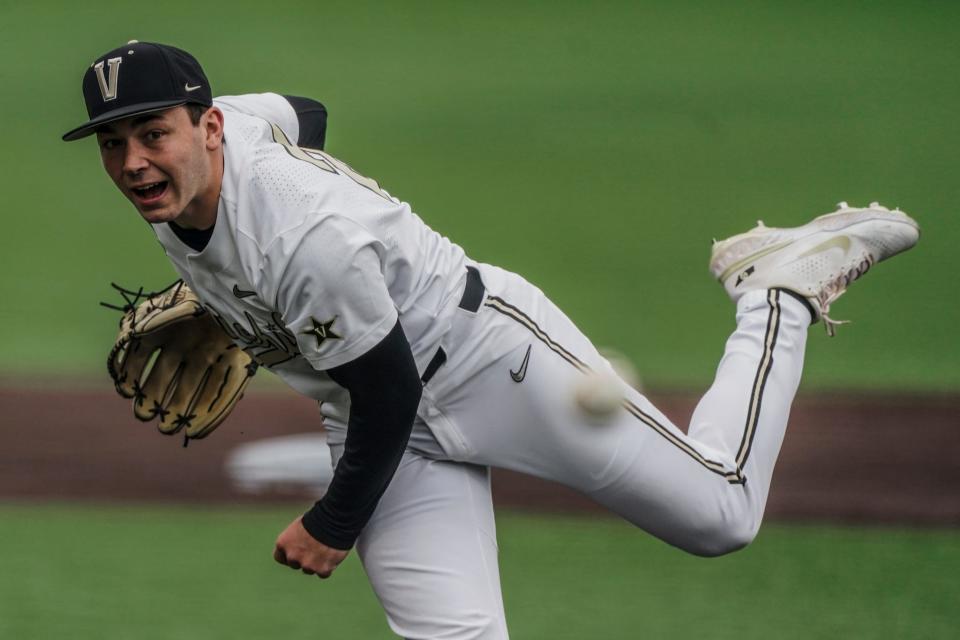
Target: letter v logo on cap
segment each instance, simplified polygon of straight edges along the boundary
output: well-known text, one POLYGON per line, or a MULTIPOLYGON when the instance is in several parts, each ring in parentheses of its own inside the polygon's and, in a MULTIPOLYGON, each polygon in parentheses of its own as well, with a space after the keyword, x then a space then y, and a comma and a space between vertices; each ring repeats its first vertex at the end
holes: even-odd
POLYGON ((94 65, 95 72, 98 80, 99 86, 104 102, 113 100, 117 98, 119 67, 122 61, 121 57, 107 59, 107 64, 109 67, 109 81, 105 80, 104 70, 104 62, 100 61, 94 65))

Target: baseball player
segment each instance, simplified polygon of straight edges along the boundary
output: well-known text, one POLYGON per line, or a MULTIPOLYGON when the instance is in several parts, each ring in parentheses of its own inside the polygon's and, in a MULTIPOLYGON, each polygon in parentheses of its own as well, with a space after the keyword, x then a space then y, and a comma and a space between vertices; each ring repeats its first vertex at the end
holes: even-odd
MULTIPOLYGON (((105 171, 151 227, 175 268, 198 302, 191 318, 212 320, 237 345, 301 393, 319 401, 336 469, 327 494, 278 535, 276 561, 327 578, 355 545, 393 631, 406 638, 506 638, 507 632, 500 591, 489 468, 497 466, 556 481, 577 489, 644 530, 690 553, 712 557, 742 548, 754 538, 760 524, 773 470, 801 373, 808 326, 822 320, 832 332, 829 305, 873 265, 915 245, 919 227, 908 215, 874 204, 862 209, 845 205, 796 229, 758 228, 715 244, 709 267, 736 304, 736 320, 713 384, 697 406, 686 435, 642 395, 620 380, 586 337, 541 291, 514 273, 470 260, 458 246, 431 229, 404 203, 320 148, 296 103, 274 94, 213 98, 209 82, 194 57, 170 46, 132 42, 98 57, 84 74, 83 91, 90 120, 63 136, 70 141, 95 133, 105 171), (578 409, 573 393, 586 377, 600 375, 616 387, 617 402, 601 424, 578 409)), ((160 391, 151 376, 131 382, 138 396, 158 398, 145 412, 165 420, 178 386, 168 382, 160 391)), ((139 357, 135 335, 120 362, 139 357)), ((192 331, 189 319, 177 331, 192 331)))

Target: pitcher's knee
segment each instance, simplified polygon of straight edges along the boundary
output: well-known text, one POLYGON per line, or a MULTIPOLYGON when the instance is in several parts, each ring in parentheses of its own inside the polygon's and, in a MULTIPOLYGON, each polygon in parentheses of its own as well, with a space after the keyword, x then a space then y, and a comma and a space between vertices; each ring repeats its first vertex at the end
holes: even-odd
POLYGON ((692 554, 704 557, 715 557, 725 555, 742 549, 750 544, 755 538, 759 529, 760 522, 749 519, 735 520, 723 520, 719 519, 712 522, 706 522, 689 533, 678 547, 692 554))

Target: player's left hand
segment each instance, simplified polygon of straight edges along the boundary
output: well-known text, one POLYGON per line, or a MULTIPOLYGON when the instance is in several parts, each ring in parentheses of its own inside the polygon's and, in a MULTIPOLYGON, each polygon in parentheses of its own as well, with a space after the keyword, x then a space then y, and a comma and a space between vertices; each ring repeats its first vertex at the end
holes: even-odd
POLYGON ((113 285, 125 299, 123 307, 101 302, 106 307, 123 311, 118 334, 107 360, 108 371, 120 396, 133 399, 134 415, 143 422, 159 417, 158 430, 170 436, 182 430, 188 440, 207 437, 231 413, 258 367, 250 356, 235 345, 231 338, 203 306, 197 296, 181 279, 162 291, 151 293, 132 291, 113 285))
POLYGON ((279 563, 309 575, 315 574, 321 578, 328 578, 349 553, 349 550, 340 550, 329 547, 318 541, 306 531, 299 516, 278 536, 274 551, 274 559, 279 563))

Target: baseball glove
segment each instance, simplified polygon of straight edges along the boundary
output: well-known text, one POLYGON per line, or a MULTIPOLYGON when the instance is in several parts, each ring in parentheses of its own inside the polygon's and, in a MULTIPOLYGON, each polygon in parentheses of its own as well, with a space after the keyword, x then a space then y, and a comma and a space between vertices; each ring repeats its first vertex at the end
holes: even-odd
POLYGON ((183 430, 186 441, 206 437, 227 417, 241 397, 246 386, 256 371, 257 365, 243 350, 237 347, 201 304, 196 296, 183 281, 178 281, 160 292, 131 291, 113 284, 127 302, 123 306, 103 305, 123 312, 117 337, 108 357, 107 368, 119 395, 133 399, 134 415, 140 420, 149 421, 159 417, 158 431, 171 435, 183 430))

